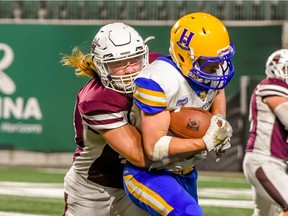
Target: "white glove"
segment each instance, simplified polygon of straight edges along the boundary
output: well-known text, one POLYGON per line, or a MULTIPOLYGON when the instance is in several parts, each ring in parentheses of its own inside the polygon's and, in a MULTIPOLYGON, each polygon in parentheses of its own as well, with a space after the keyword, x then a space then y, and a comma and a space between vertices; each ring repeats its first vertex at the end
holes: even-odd
POLYGON ((216 152, 219 152, 224 151, 230 148, 231 148, 230 137, 227 137, 224 141, 215 147, 214 148, 213 150, 216 152))
POLYGON ((224 142, 225 139, 231 137, 233 131, 231 126, 228 121, 227 122, 224 118, 214 115, 213 115, 210 121, 210 125, 206 133, 203 138, 204 141, 206 146, 207 150, 210 151, 215 147, 220 144, 224 142), (220 124, 221 126, 218 125, 220 124))
POLYGON ((201 160, 207 158, 207 152, 208 151, 205 150, 201 151, 201 152, 194 155, 194 157, 198 159, 199 160, 201 160))

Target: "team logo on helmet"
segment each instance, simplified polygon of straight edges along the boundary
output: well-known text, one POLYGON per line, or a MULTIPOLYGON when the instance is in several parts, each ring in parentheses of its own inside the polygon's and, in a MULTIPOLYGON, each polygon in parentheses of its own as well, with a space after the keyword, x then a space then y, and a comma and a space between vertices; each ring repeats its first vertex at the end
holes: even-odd
POLYGON ((280 53, 279 55, 278 53, 277 55, 273 57, 272 62, 275 62, 276 65, 279 61, 281 57, 280 53))
POLYGON ((96 44, 93 40, 92 46, 92 50, 94 50, 96 48, 96 44))
POLYGON ((195 33, 191 32, 187 35, 186 35, 188 31, 186 28, 185 28, 182 33, 179 41, 176 42, 179 47, 184 50, 189 50, 189 45, 191 41, 194 34, 195 33))

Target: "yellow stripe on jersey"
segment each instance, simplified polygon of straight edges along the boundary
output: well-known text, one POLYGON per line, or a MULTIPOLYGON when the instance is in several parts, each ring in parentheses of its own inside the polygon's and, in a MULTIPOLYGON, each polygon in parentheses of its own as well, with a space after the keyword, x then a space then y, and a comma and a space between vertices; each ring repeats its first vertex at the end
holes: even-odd
POLYGON ((165 96, 164 92, 155 91, 142 88, 138 86, 136 86, 136 89, 134 93, 134 97, 142 103, 150 106, 159 107, 166 107, 167 105, 166 97, 165 96))
POLYGON ((137 86, 136 85, 137 90, 142 93, 145 94, 154 96, 159 97, 165 97, 165 96, 164 92, 162 92, 151 90, 137 86))
POLYGON ((163 215, 168 215, 174 208, 170 205, 160 196, 155 192, 146 186, 139 182, 131 175, 126 175, 128 176, 124 176, 125 183, 127 188, 132 195, 142 202, 150 206, 151 207, 160 214, 163 215))

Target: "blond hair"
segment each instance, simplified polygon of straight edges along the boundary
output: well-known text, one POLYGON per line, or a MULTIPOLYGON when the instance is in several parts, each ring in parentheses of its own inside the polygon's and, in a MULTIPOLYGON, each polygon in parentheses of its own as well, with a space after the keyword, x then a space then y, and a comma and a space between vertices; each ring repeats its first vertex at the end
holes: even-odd
POLYGON ((97 76, 96 71, 96 69, 93 63, 92 55, 90 54, 85 55, 77 48, 79 47, 75 47, 72 51, 72 55, 68 55, 66 54, 63 56, 61 61, 62 65, 66 66, 70 66, 75 68, 75 74, 78 76, 86 76, 94 78, 97 76))

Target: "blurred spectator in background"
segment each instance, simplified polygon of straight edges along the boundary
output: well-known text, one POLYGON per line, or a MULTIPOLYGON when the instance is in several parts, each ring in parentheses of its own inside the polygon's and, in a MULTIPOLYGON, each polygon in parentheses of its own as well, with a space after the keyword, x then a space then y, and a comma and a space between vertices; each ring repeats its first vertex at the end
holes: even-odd
POLYGON ((47 14, 46 1, 41 1, 40 3, 40 7, 38 11, 37 17, 39 18, 37 19, 45 19, 47 16, 47 14))
POLYGON ((18 1, 15 1, 13 11, 13 18, 17 20, 17 19, 21 19, 22 17, 22 2, 18 1))

